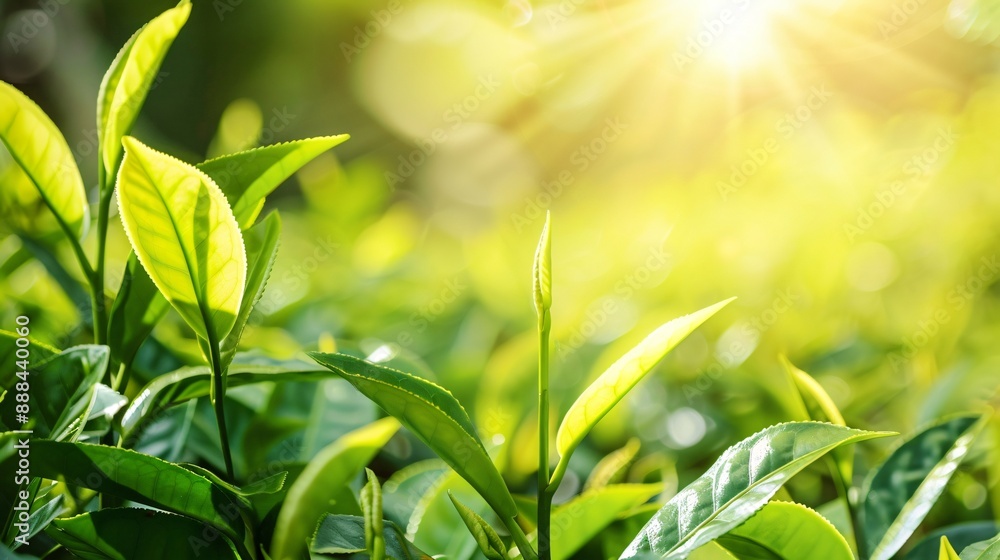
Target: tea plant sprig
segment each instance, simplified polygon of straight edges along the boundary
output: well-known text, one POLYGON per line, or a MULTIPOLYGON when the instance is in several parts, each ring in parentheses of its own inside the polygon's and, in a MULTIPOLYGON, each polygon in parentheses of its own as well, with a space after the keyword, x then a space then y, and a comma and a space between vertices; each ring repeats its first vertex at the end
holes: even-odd
POLYGON ((545 224, 536 251, 533 269, 533 293, 538 322, 539 350, 538 375, 538 406, 539 466, 537 476, 537 482, 539 490, 537 511, 538 521, 538 553, 540 560, 550 560, 550 527, 551 507, 554 490, 549 488, 550 467, 549 462, 549 424, 550 420, 549 403, 549 359, 551 323, 552 286, 551 269, 551 214, 547 211, 545 224))

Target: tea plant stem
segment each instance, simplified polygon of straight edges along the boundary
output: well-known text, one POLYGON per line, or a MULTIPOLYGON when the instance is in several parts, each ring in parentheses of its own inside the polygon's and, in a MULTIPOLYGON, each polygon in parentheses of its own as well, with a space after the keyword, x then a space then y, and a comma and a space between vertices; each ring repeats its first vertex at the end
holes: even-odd
POLYGON ((550 312, 547 307, 539 310, 539 403, 538 408, 539 452, 538 487, 538 550, 540 560, 549 560, 551 556, 549 544, 550 526, 551 496, 548 492, 550 473, 549 454, 549 341, 551 326, 550 312))
POLYGON ((95 292, 95 297, 100 300, 94 309, 94 320, 95 340, 96 344, 106 344, 107 340, 108 326, 107 312, 104 297, 105 271, 107 232, 108 228, 111 197, 114 191, 114 184, 104 185, 107 180, 103 164, 99 163, 98 168, 100 196, 98 212, 97 253, 92 285, 95 292))
POLYGON ((210 335, 208 343, 211 349, 211 359, 213 371, 212 399, 219 429, 220 441, 227 473, 227 478, 231 481, 235 480, 233 464, 226 425, 224 405, 225 393, 225 381, 221 365, 221 358, 219 350, 219 344, 210 335))

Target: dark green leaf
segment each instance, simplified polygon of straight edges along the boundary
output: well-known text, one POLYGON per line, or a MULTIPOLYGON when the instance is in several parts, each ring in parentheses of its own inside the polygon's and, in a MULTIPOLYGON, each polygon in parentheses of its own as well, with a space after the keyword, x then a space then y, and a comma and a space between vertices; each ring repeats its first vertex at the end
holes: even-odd
MULTIPOLYGON (((321 557, 335 557, 365 551, 365 526, 363 517, 331 514, 324 516, 318 525, 309 546, 310 552, 321 557)), ((388 557, 398 560, 430 560, 430 556, 422 552, 404 538, 402 531, 393 523, 386 521, 383 533, 388 557)))
POLYGON ((863 533, 859 543, 866 557, 872 560, 888 560, 900 549, 927 514, 943 492, 946 485, 968 452, 974 439, 983 426, 979 415, 966 415, 943 421, 918 433, 894 451, 869 477, 861 494, 866 497, 860 513, 863 533))
POLYGON ((129 508, 112 508, 55 521, 48 534, 61 545, 85 560, 169 560, 234 559, 238 558, 231 544, 219 532, 207 531, 202 523, 186 517, 147 509, 129 508))

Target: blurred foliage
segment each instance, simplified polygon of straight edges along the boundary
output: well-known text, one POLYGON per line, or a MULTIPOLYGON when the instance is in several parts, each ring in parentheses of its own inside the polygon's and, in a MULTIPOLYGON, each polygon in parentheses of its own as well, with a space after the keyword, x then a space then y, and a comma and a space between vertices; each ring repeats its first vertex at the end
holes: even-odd
MULTIPOLYGON (((561 415, 586 382, 663 321, 733 295, 740 298, 681 345, 624 405, 604 419, 576 460, 584 468, 638 436, 643 450, 631 472, 689 483, 727 444, 798 413, 779 354, 817 377, 852 426, 910 432, 945 413, 975 409, 996 399, 1000 305, 1000 242, 998 238, 1000 93, 994 9, 988 0, 808 0, 786 1, 561 0, 552 2, 427 0, 201 0, 163 67, 136 131, 153 145, 194 161, 253 145, 344 132, 353 140, 308 166, 267 201, 286 216, 275 273, 243 342, 277 357, 317 348, 322 336, 427 362, 427 369, 466 402, 486 442, 504 446, 504 476, 528 487, 535 463, 537 439, 532 417, 536 355, 530 274, 533 249, 547 208, 556 216, 553 271, 553 414, 561 415)), ((5 0, 0 7, 0 76, 34 97, 65 132, 89 185, 96 182, 93 110, 97 80, 127 36, 170 2, 5 0)), ((38 250, 9 235, 0 242, 0 324, 11 325, 16 314, 30 314, 38 339, 62 348, 86 339, 88 317, 30 255, 38 250)), ((964 505, 968 520, 932 511, 931 522, 989 519, 1000 504, 1000 473, 994 465, 990 479, 962 473, 942 501, 964 505)), ((149 376, 169 370, 199 350, 173 311, 139 359, 149 376)), ((233 391, 249 410, 283 406, 294 425, 313 403, 311 390, 233 391)), ((835 493, 808 469, 788 489, 797 500, 819 505, 835 493)), ((0 170, 4 196, 32 205, 30 188, 2 152, 0 170)), ((112 274, 120 277, 129 248, 119 222, 113 219, 109 248, 112 274)), ((192 453, 212 435, 200 408, 192 430, 192 453)), ((392 449, 393 461, 409 463, 428 456, 427 449, 392 449)), ((41 205, 37 221, 3 226, 53 231, 41 205)), ((295 429, 268 435, 276 443, 295 429)))

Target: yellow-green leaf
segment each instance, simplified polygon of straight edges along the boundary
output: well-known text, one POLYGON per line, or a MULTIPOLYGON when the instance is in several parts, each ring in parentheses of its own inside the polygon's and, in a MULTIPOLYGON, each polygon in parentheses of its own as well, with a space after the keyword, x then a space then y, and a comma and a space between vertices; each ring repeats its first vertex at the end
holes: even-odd
POLYGON ((960 560, 959 556, 950 543, 946 536, 942 536, 940 543, 939 560, 960 560))
POLYGON ((557 448, 562 456, 570 454, 594 426, 669 352, 699 326, 734 299, 731 298, 686 316, 675 319, 661 326, 613 364, 577 398, 564 417, 557 434, 557 448))
POLYGON ((140 262, 159 290, 191 327, 205 340, 221 341, 234 325, 244 290, 247 265, 244 243, 237 223, 219 187, 208 176, 189 165, 152 149, 127 136, 124 140, 126 154, 118 178, 118 201, 123 224, 140 262))
POLYGON ((100 144, 104 168, 110 174, 122 153, 121 139, 131 131, 147 95, 157 78, 158 71, 168 49, 187 20, 191 10, 191 3, 186 0, 155 18, 133 35, 118 54, 103 79, 99 93, 97 115, 100 144))
POLYGON ((88 216, 87 196, 75 159, 65 139, 53 122, 33 101, 11 85, 0 81, 0 137, 12 157, 34 184, 43 200, 67 235, 79 238, 85 233, 88 216))
POLYGON ((822 558, 826 560, 854 560, 854 556, 846 540, 831 523, 814 510, 800 504, 785 502, 770 502, 741 525, 716 540, 739 560, 756 560, 764 558, 779 560, 797 560, 801 558, 822 558))

